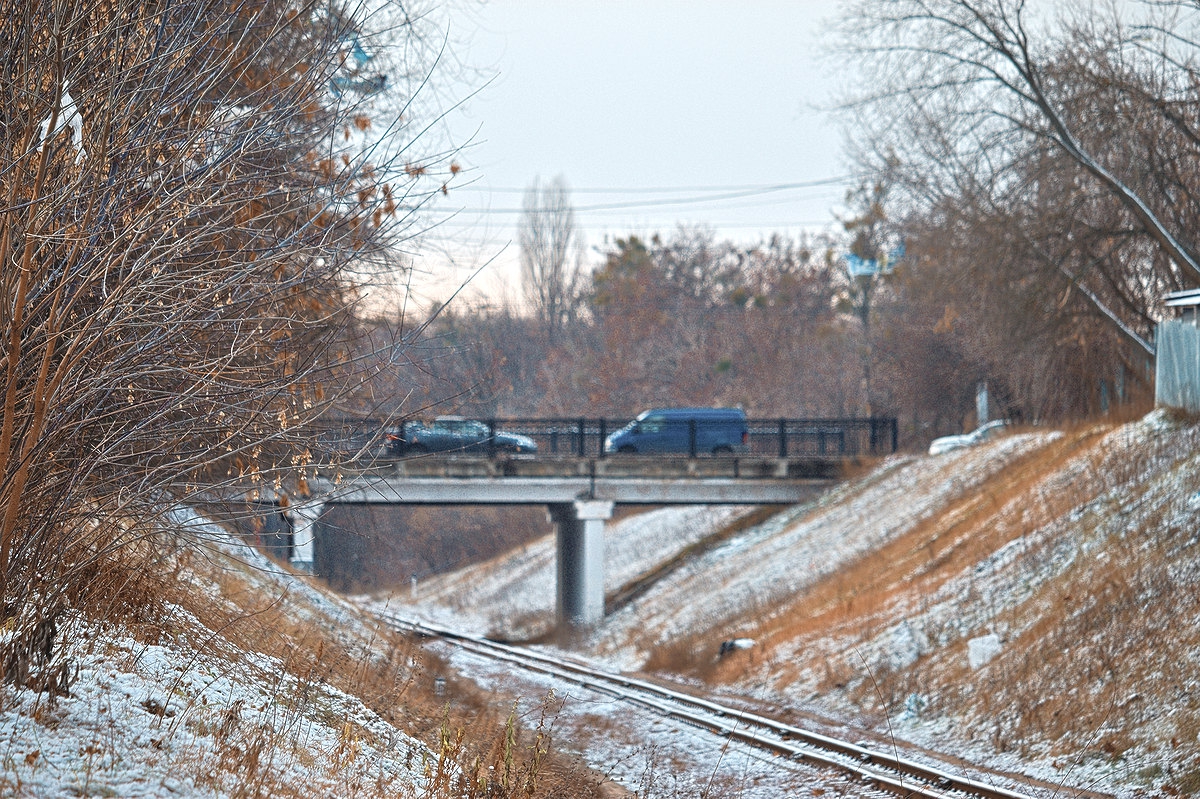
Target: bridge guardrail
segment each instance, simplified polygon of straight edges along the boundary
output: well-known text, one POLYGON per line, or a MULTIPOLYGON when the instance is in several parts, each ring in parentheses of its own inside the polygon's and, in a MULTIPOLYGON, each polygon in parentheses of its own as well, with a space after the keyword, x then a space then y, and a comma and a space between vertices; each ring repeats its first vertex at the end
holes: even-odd
MULTIPOLYGON (((896 417, 861 418, 751 418, 747 420, 748 437, 745 448, 737 453, 770 457, 882 456, 897 451, 898 431, 896 417)), ((628 418, 557 417, 553 418, 480 418, 491 429, 527 435, 537 443, 539 455, 571 457, 606 457, 603 448, 605 437, 632 421, 628 418)), ((362 450, 375 454, 382 451, 383 433, 387 428, 398 426, 399 420, 388 423, 378 419, 347 418, 327 420, 318 426, 313 438, 317 449, 326 454, 350 454, 362 450)), ((705 453, 695 453, 694 457, 722 457, 705 453)))

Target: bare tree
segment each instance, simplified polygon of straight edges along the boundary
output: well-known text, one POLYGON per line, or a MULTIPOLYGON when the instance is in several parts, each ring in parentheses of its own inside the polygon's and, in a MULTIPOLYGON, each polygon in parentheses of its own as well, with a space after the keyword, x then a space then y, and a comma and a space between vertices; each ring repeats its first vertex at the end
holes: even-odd
MULTIPOLYGON (((1157 48, 1147 45, 1145 29, 1175 30, 1181 20, 1169 25, 1152 9, 1146 20, 1131 30, 1116 9, 1094 16, 1079 11, 1080 22, 1056 17, 1048 4, 1037 13, 1020 0, 903 0, 890 4, 859 3, 847 14, 846 27, 851 50, 866 66, 874 86, 860 104, 880 112, 878 132, 889 126, 888 146, 900 146, 912 166, 935 167, 922 183, 929 190, 940 180, 961 188, 964 176, 983 184, 990 182, 986 173, 1008 168, 1029 154, 1031 138, 1054 146, 1115 197, 1162 250, 1194 282, 1200 281, 1200 264, 1186 230, 1164 212, 1161 199, 1138 179, 1140 161, 1130 162, 1124 148, 1114 149, 1095 139, 1096 129, 1106 127, 1118 136, 1138 126, 1136 103, 1148 101, 1167 119, 1180 122, 1181 100, 1197 78, 1195 45, 1179 36, 1157 48), (1117 87, 1117 103, 1085 112, 1079 101, 1106 84, 1117 87)), ((1193 119, 1180 124, 1192 160, 1200 153, 1193 119)), ((1186 4, 1154 4, 1174 6, 1172 11, 1194 17, 1198 10, 1186 4)))
POLYGON ((524 292, 549 338, 553 339, 574 311, 578 291, 579 259, 572 260, 579 247, 573 209, 565 180, 559 175, 543 188, 538 180, 526 191, 523 201, 522 221, 519 233, 520 259, 524 292))
POLYGON ((856 156, 870 173, 889 169, 896 181, 894 217, 906 228, 914 263, 904 282, 906 292, 921 286, 943 299, 941 312, 930 308, 931 319, 958 319, 965 365, 1001 364, 1015 397, 1024 396, 1032 416, 1087 411, 1100 380, 1112 380, 1113 370, 1142 375, 1161 294, 1199 282, 1196 230, 1200 219, 1200 116, 1193 98, 1198 77, 1200 9, 1190 2, 1065 6, 1004 0, 902 0, 890 4, 855 3, 846 21, 848 52, 864 67, 866 88, 850 107, 856 156), (1018 364, 1039 364, 1022 376, 1018 364), (941 280, 921 280, 918 269, 941 280))
POLYGON ((356 296, 347 275, 403 231, 420 185, 354 144, 371 123, 357 95, 334 90, 360 29, 353 9, 265 0, 157 2, 91 0, 69 3, 3 1, 0 91, 0 604, 19 630, 11 645, 62 607, 114 583, 91 580, 108 555, 144 533, 173 502, 219 483, 283 487, 303 479, 311 422, 353 377, 344 325, 356 296))

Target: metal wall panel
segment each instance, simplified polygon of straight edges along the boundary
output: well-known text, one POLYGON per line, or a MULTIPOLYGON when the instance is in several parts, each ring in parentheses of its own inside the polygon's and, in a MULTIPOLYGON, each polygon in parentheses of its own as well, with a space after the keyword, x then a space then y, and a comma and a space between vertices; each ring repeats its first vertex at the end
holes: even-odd
POLYGON ((1157 330, 1155 405, 1179 408, 1192 412, 1200 412, 1200 329, 1191 321, 1169 320, 1159 324, 1157 330))

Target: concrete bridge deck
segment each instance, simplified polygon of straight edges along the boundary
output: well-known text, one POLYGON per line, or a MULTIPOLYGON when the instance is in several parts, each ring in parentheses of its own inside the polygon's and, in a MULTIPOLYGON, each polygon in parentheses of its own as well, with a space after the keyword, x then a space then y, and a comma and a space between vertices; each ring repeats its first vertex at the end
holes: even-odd
POLYGON ((850 464, 846 459, 827 457, 769 458, 761 457, 662 458, 638 457, 591 458, 519 456, 503 458, 463 457, 424 457, 375 462, 367 466, 321 470, 312 484, 313 490, 331 502, 385 504, 553 504, 592 498, 622 504, 769 504, 801 502, 817 486, 841 479, 850 464))

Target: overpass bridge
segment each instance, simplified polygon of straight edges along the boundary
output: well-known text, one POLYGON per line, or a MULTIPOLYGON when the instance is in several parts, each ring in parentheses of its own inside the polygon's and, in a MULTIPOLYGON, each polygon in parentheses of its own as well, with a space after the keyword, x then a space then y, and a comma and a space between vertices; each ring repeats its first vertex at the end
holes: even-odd
MULTIPOLYGON (((309 483, 311 497, 290 507, 294 528, 293 564, 321 573, 322 512, 332 505, 545 505, 556 530, 557 562, 557 614, 561 626, 588 627, 602 621, 604 604, 603 540, 605 523, 618 505, 795 504, 809 500, 865 458, 895 451, 895 420, 869 420, 861 448, 834 420, 822 420, 819 434, 809 438, 820 446, 792 455, 741 453, 734 455, 630 455, 580 454, 574 445, 559 453, 528 455, 427 455, 405 458, 378 458, 369 462, 321 468, 309 483)), ((758 448, 786 452, 790 442, 786 439, 758 448)), ((787 431, 787 424, 771 422, 774 432, 787 431)), ((805 449, 791 442, 792 452, 805 449)), ((586 422, 580 420, 579 431, 586 431, 586 422)))

